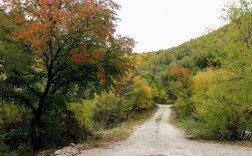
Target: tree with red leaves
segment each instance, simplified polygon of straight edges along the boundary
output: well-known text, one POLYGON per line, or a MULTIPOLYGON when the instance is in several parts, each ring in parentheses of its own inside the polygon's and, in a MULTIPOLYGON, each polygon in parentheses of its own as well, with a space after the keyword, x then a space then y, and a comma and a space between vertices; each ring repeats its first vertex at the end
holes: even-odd
POLYGON ((0 42, 3 50, 0 62, 3 66, 1 70, 6 74, 6 79, 0 82, 0 98, 11 100, 23 105, 31 110, 33 117, 30 126, 32 143, 35 151, 43 147, 43 142, 41 138, 35 135, 36 128, 44 129, 43 116, 48 109, 50 105, 56 105, 58 99, 73 100, 80 98, 84 98, 95 91, 103 89, 113 85, 113 82, 120 79, 132 66, 132 61, 130 57, 134 43, 133 39, 114 35, 115 29, 115 22, 118 20, 115 11, 121 7, 111 0, 9 0, 3 0, 0 15, 0 42))

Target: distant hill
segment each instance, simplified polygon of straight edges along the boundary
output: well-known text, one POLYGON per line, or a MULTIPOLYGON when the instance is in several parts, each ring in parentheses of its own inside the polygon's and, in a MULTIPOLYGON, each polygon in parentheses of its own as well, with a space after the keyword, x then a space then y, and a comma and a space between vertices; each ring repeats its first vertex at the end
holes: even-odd
POLYGON ((134 54, 141 59, 141 72, 143 77, 147 79, 151 83, 155 83, 159 91, 164 90, 169 95, 169 91, 166 89, 169 87, 169 83, 172 79, 171 73, 171 69, 175 67, 182 67, 187 68, 190 72, 190 74, 194 75, 198 72, 210 67, 216 67, 220 65, 219 63, 215 61, 212 52, 209 48, 207 44, 207 40, 208 40, 214 35, 219 34, 224 31, 228 29, 229 25, 226 25, 221 28, 195 39, 193 39, 178 46, 170 48, 166 50, 161 50, 154 52, 145 53, 139 54, 134 54))

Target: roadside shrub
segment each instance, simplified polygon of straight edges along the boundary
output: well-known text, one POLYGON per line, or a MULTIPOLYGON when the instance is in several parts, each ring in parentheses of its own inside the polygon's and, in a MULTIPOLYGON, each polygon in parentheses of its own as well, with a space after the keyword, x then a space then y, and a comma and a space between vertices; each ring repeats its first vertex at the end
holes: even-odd
POLYGON ((202 132, 201 137, 210 139, 229 140, 235 141, 236 140, 250 140, 252 135, 251 119, 252 111, 251 106, 249 102, 252 98, 251 94, 252 90, 247 87, 251 84, 250 80, 237 80, 233 78, 233 74, 224 70, 209 70, 200 73, 194 77, 193 90, 193 94, 190 100, 195 106, 196 109, 194 117, 201 126, 197 127, 202 132), (236 81, 229 81, 233 79, 236 81))
POLYGON ((93 100, 85 100, 81 102, 77 103, 69 103, 68 105, 68 109, 73 112, 78 124, 79 125, 81 129, 81 133, 86 136, 93 132, 94 127, 94 123, 93 118, 95 106, 97 102, 97 98, 93 100))
POLYGON ((126 115, 129 116, 131 113, 136 112, 146 111, 154 107, 152 100, 152 91, 150 85, 149 87, 145 81, 139 81, 132 85, 131 91, 130 91, 125 95, 125 99, 123 104, 126 115))
POLYGON ((109 93, 103 93, 98 99, 94 109, 94 122, 102 127, 106 128, 110 128, 115 127, 118 123, 124 119, 123 109, 121 103, 120 99, 111 92, 109 93))
POLYGON ((194 117, 195 115, 195 108, 194 104, 190 101, 190 98, 187 98, 179 97, 176 101, 174 106, 179 117, 183 118, 190 117, 194 117))
POLYGON ((251 128, 249 124, 251 121, 251 114, 246 111, 246 107, 242 106, 243 105, 237 106, 231 103, 224 101, 229 101, 230 99, 226 97, 222 97, 223 99, 224 100, 219 100, 209 99, 209 101, 197 107, 197 114, 198 122, 202 123, 201 130, 205 131, 209 131, 206 133, 207 137, 214 139, 229 140, 235 141, 238 140, 249 140, 251 137, 251 128))

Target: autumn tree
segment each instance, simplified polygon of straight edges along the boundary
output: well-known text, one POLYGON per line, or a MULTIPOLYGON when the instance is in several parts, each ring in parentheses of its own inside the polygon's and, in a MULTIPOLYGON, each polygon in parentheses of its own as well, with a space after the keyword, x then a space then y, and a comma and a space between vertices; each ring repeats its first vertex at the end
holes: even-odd
POLYGON ((171 75, 172 75, 174 80, 172 81, 168 87, 168 88, 173 95, 177 97, 177 101, 175 104, 175 106, 181 116, 192 116, 195 111, 195 109, 194 105, 190 102, 191 92, 191 86, 192 82, 191 77, 189 70, 185 68, 180 66, 181 67, 175 67, 170 70, 171 75))
POLYGON ((173 77, 173 83, 170 84, 169 88, 171 91, 175 96, 179 96, 185 98, 191 97, 190 96, 190 92, 191 78, 189 70, 185 68, 180 66, 181 67, 175 67, 170 70, 170 72, 173 77))
POLYGON ((6 75, 6 79, 0 82, 0 94, 1 98, 14 101, 14 103, 23 105, 31 110, 33 117, 30 124, 30 134, 34 150, 40 149, 43 145, 43 141, 40 135, 34 134, 37 128, 44 130, 43 115, 58 105, 70 101, 74 101, 91 95, 93 91, 100 90, 112 85, 116 80, 121 78, 132 65, 132 60, 128 57, 131 53, 131 49, 134 45, 134 41, 128 37, 114 36, 115 28, 115 23, 117 19, 115 11, 120 7, 111 0, 85 0, 81 1, 69 0, 43 0, 39 1, 35 0, 4 0, 1 8, 5 10, 0 12, 0 30, 1 58, 0 63, 2 67, 1 70, 6 75))

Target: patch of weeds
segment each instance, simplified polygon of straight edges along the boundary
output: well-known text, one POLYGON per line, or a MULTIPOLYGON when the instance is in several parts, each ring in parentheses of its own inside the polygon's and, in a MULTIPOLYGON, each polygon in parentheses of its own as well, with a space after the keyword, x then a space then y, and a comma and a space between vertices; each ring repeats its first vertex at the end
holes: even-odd
POLYGON ((161 113, 155 121, 158 125, 159 124, 163 117, 163 113, 162 115, 161 113))

